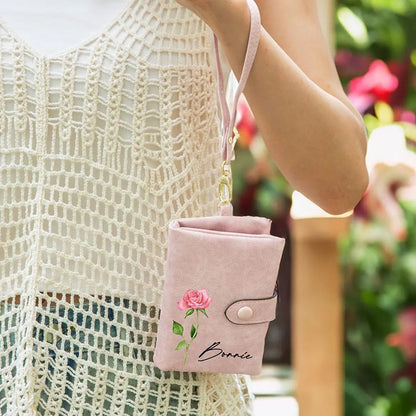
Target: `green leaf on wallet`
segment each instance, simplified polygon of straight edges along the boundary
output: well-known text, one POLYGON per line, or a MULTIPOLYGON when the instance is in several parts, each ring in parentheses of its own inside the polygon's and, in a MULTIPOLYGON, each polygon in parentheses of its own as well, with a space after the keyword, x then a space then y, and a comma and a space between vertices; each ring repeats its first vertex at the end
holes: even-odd
POLYGON ((183 340, 179 342, 175 349, 175 350, 179 350, 180 349, 186 345, 186 341, 184 340, 183 340))
POLYGON ((175 321, 173 321, 173 333, 174 333, 178 335, 183 335, 183 326, 179 323, 175 321))

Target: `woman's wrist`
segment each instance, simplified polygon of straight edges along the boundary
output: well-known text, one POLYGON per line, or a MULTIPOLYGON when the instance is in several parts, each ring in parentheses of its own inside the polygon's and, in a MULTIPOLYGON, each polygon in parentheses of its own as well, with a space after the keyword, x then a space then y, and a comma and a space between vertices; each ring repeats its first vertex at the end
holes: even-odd
POLYGON ((233 43, 233 39, 238 38, 243 38, 248 39, 250 24, 250 11, 246 0, 232 0, 230 1, 222 2, 222 5, 217 6, 211 17, 208 19, 207 23, 215 33, 220 42, 224 43, 229 42, 233 43), (246 37, 241 37, 242 30, 246 35, 246 37))
POLYGON ((231 37, 237 33, 235 32, 249 26, 250 19, 250 14, 247 2, 247 0, 174 0, 179 4, 189 9, 200 17, 214 32, 219 40, 231 37))
POLYGON ((227 7, 221 18, 214 19, 210 25, 217 38, 237 79, 239 82, 241 75, 244 61, 247 49, 248 40, 250 31, 250 22, 251 18, 250 11, 246 0, 232 0, 232 6, 227 7))

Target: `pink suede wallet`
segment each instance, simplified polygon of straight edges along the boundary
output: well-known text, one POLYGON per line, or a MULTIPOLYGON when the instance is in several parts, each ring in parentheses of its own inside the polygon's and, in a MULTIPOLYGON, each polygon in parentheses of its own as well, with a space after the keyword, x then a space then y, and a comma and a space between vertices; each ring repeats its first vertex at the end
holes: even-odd
POLYGON ((165 282, 154 362, 161 370, 172 370, 229 373, 260 374, 261 370, 265 337, 270 321, 275 319, 277 299, 277 275, 284 246, 285 239, 270 235, 271 220, 262 217, 224 216, 200 217, 176 220, 170 223, 165 282))

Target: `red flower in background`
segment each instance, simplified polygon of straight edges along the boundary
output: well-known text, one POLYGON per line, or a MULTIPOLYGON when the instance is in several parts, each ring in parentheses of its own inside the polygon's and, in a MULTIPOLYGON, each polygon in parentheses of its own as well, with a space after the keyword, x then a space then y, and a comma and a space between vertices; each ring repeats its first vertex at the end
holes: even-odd
POLYGON ((399 323, 400 332, 391 334, 387 337, 386 341, 389 345, 399 347, 402 351, 408 363, 404 368, 396 372, 392 376, 393 380, 396 380, 402 377, 408 377, 416 386, 416 307, 411 307, 400 314, 398 319, 399 323))
POLYGON ((249 147, 251 143, 257 132, 257 125, 248 103, 243 93, 238 100, 236 123, 236 127, 239 133, 239 139, 238 137, 239 144, 243 147, 249 147))
POLYGON ((362 76, 351 79, 348 84, 348 97, 360 112, 363 113, 373 104, 377 101, 381 101, 388 102, 392 93, 396 90, 399 84, 398 78, 390 72, 389 67, 381 60, 377 59, 371 63, 366 73, 362 76))
POLYGON ((396 76, 391 73, 386 63, 378 59, 371 63, 367 72, 362 76, 354 78, 349 82, 348 86, 351 93, 366 94, 372 94, 376 100, 388 102, 391 94, 398 86, 398 80, 396 76))
POLYGON ((409 379, 415 386, 416 384, 416 360, 413 360, 415 361, 409 363, 402 369, 394 373, 391 380, 395 381, 403 377, 405 377, 409 379))

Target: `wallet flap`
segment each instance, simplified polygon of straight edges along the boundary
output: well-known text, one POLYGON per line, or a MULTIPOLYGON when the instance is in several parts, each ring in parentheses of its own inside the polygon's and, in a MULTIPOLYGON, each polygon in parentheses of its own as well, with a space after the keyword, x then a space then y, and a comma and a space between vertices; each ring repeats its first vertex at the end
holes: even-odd
POLYGON ((171 220, 169 227, 172 228, 180 228, 184 227, 197 228, 204 230, 211 230, 229 232, 237 232, 251 234, 263 234, 270 235, 271 225, 272 220, 266 217, 254 216, 215 215, 215 216, 184 218, 175 219, 171 220))
POLYGON ((273 296, 265 298, 249 299, 242 299, 235 301, 228 306, 225 311, 225 315, 230 322, 237 324, 254 324, 268 322, 274 320, 276 316, 277 296, 277 292, 273 296))

